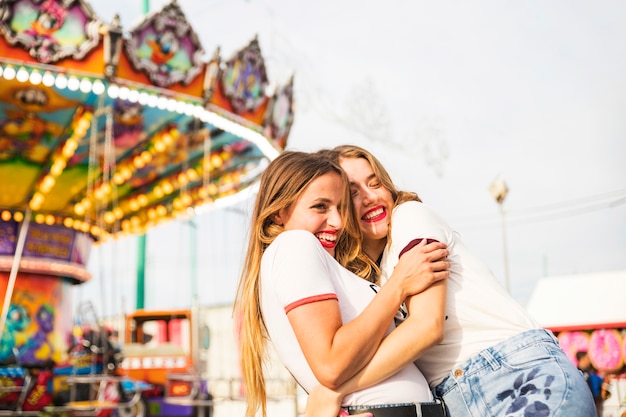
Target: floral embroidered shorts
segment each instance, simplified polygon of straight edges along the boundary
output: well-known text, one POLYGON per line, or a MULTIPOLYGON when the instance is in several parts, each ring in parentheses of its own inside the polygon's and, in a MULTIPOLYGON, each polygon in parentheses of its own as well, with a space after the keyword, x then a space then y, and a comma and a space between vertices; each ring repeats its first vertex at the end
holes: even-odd
POLYGON ((481 352, 453 370, 434 390, 434 394, 445 402, 449 417, 589 417, 597 415, 591 392, 581 373, 565 355, 553 334, 546 330, 538 329, 524 332, 481 352))

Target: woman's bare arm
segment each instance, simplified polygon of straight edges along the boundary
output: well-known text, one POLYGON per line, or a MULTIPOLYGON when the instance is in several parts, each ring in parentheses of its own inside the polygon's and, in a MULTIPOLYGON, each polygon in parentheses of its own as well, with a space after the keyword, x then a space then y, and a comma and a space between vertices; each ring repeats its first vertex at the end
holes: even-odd
MULTIPOLYGON (((305 356, 314 374, 320 383, 332 389, 336 389, 347 381, 372 360, 397 310, 406 297, 448 277, 446 262, 436 264, 445 272, 435 271, 424 267, 424 264, 436 263, 433 258, 448 255, 444 244, 419 244, 402 257, 392 276, 362 313, 349 323, 342 323, 339 306, 336 300, 328 300, 311 303, 295 308, 287 314, 305 356)), ((368 381, 375 378, 374 372, 368 372, 362 381, 368 381)), ((364 382, 359 382, 357 387, 361 386, 364 382)))
POLYGON ((445 280, 437 283, 422 293, 412 296, 408 302, 409 317, 385 338, 370 362, 352 378, 335 390, 319 385, 309 395, 305 413, 305 417, 336 417, 339 413, 343 397, 348 394, 371 386, 391 376, 416 359, 427 349, 440 342, 443 336, 443 328, 445 324, 445 303, 447 284, 445 280))
POLYGON ((384 339, 371 361, 354 377, 340 388, 340 392, 347 394, 373 385, 393 375, 408 364, 412 363, 431 347, 439 343, 443 339, 445 322, 445 308, 447 288, 447 281, 440 281, 422 293, 410 297, 408 303, 409 317, 384 339))

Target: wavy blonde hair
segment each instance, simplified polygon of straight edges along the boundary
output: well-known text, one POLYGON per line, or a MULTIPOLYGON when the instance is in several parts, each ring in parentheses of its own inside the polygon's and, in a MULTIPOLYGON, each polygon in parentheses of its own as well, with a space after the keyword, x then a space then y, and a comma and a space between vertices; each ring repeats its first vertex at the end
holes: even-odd
POLYGON ((238 285, 233 313, 241 315, 241 364, 246 390, 246 417, 253 417, 260 408, 264 417, 267 411, 264 372, 268 334, 262 315, 260 295, 260 265, 264 251, 284 229, 272 221, 272 217, 282 209, 287 209, 296 202, 311 182, 325 174, 336 173, 342 178, 344 188, 342 201, 339 208, 344 227, 339 237, 335 252, 337 261, 344 266, 352 264, 361 251, 361 232, 354 214, 347 176, 336 162, 316 154, 292 151, 285 151, 270 163, 262 175, 252 217, 249 241, 242 273, 238 285))
MULTIPOLYGON (((396 188, 388 172, 377 158, 372 153, 361 147, 354 145, 341 145, 331 149, 324 149, 317 152, 320 156, 327 158, 338 164, 344 159, 355 159, 360 158, 366 160, 370 165, 374 173, 383 186, 391 193, 394 203, 394 207, 404 202, 411 201, 422 201, 417 194, 413 192, 403 191, 396 188)), ((380 269, 375 260, 371 258, 362 250, 357 257, 347 268, 351 270, 361 277, 365 277, 368 281, 377 282, 380 275, 380 269)))

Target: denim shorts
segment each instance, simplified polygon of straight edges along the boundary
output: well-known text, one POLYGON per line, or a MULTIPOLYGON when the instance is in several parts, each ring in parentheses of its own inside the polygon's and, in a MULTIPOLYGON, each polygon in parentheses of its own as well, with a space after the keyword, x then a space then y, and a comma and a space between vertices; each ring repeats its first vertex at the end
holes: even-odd
POLYGON ((479 353, 452 370, 449 375, 433 390, 435 397, 444 400, 449 417, 592 417, 597 415, 593 398, 590 390, 581 373, 567 357, 560 347, 557 340, 551 332, 541 329, 537 329, 524 332, 479 353))

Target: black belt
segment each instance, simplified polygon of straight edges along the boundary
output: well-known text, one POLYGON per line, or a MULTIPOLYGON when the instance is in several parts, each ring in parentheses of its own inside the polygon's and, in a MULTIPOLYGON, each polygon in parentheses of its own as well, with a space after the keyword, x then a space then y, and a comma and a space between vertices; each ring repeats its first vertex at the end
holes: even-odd
POLYGON ((350 415, 369 412, 375 417, 445 417, 446 415, 443 403, 434 402, 432 403, 404 404, 392 405, 357 406, 346 407, 350 415), (421 412, 422 413, 418 414, 418 407, 421 412))

